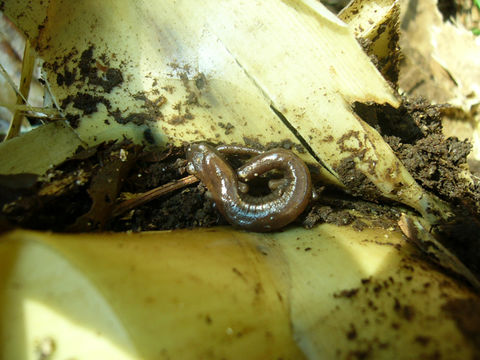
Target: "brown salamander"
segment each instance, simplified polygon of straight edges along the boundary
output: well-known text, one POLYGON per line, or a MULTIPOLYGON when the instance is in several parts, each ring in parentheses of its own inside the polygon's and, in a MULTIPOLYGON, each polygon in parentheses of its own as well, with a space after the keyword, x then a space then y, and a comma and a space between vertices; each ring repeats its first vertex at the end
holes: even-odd
POLYGON ((306 208, 312 197, 312 184, 309 170, 303 161, 290 151, 283 149, 274 149, 265 152, 241 146, 225 145, 215 148, 204 143, 196 143, 189 146, 186 152, 189 172, 198 177, 208 189, 218 209, 228 222, 237 227, 252 231, 264 232, 276 230, 285 226, 297 218, 306 208), (245 184, 241 184, 271 170, 281 170, 285 176, 281 181, 273 182, 269 185, 272 191, 269 195, 257 197, 246 194, 245 184), (232 168, 224 158, 221 153, 254 156, 236 171, 232 168))

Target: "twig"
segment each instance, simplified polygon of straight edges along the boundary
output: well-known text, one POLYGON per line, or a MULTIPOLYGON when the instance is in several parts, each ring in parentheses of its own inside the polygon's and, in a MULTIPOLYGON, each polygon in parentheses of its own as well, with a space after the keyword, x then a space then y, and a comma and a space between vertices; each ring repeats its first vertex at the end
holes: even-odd
MULTIPOLYGON (((16 104, 19 105, 24 103, 28 104, 27 100, 30 88, 33 72, 35 61, 35 52, 28 39, 25 44, 24 54, 23 58, 21 78, 20 82, 20 86, 17 93, 17 97, 16 104)), ((5 138, 7 140, 17 136, 20 132, 21 124, 24 116, 23 113, 17 110, 14 115, 11 121, 9 129, 5 138)))
POLYGON ((130 199, 124 201, 120 203, 116 206, 112 212, 112 217, 118 216, 134 208, 144 204, 153 200, 161 196, 184 187, 195 183, 199 181, 199 179, 193 175, 190 175, 181 179, 173 181, 143 193, 138 194, 134 197, 130 199))
POLYGON ((36 107, 24 104, 11 104, 5 103, 0 101, 0 106, 8 109, 13 112, 18 111, 22 112, 24 115, 28 115, 29 117, 33 117, 41 119, 54 120, 59 120, 64 118, 58 110, 54 108, 36 107))

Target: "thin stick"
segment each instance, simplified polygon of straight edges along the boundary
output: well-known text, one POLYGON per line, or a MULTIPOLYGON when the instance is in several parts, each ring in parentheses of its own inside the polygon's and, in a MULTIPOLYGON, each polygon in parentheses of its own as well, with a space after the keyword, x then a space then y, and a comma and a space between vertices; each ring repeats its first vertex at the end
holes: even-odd
POLYGON ((41 107, 36 107, 24 104, 8 104, 0 101, 0 106, 8 109, 13 112, 15 111, 19 111, 32 117, 42 118, 46 118, 48 119, 52 118, 57 119, 62 119, 64 118, 57 109, 53 108, 41 107))
POLYGON ((199 181, 199 179, 193 175, 190 175, 181 179, 173 181, 143 193, 138 194, 134 197, 130 199, 124 201, 120 203, 116 206, 112 212, 113 217, 119 216, 127 211, 151 201, 161 196, 184 187, 195 183, 199 181))
MULTIPOLYGON (((17 105, 24 104, 22 103, 28 104, 27 100, 30 88, 33 72, 35 61, 35 52, 28 39, 25 44, 24 54, 22 66, 22 71, 21 75, 19 91, 17 93, 17 105)), ((6 140, 10 139, 17 136, 20 132, 21 125, 24 115, 23 113, 17 110, 14 114, 13 118, 11 121, 9 129, 5 139, 6 140)))
POLYGON ((27 102, 27 101, 13 81, 1 63, 0 64, 0 72, 3 76, 4 78, 15 92, 16 92, 17 96, 19 96, 23 99, 26 104, 27 102))

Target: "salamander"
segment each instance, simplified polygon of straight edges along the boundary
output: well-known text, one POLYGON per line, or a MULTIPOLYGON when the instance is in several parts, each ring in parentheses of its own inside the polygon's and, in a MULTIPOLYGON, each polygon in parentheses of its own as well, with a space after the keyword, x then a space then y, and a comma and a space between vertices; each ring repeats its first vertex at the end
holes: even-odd
POLYGON ((198 177, 207 188, 211 195, 218 209, 228 222, 237 227, 251 231, 264 232, 277 230, 287 225, 296 219, 306 208, 312 197, 312 183, 309 171, 305 163, 292 152, 284 149, 275 149, 267 151, 262 151, 245 147, 230 145, 223 145, 216 148, 204 143, 196 143, 188 146, 186 153, 189 172, 198 177), (269 185, 271 190, 270 194, 258 197, 247 194, 245 183, 271 170, 280 170, 284 175, 280 181, 271 181, 269 185), (254 156, 235 171, 221 154, 254 156))

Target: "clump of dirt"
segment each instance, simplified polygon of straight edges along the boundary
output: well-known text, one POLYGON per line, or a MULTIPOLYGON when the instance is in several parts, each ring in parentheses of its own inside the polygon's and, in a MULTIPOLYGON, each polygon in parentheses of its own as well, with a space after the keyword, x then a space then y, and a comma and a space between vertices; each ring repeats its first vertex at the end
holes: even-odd
POLYGON ((82 52, 78 66, 80 70, 81 80, 86 81, 87 79, 89 84, 101 87, 105 93, 110 93, 113 88, 123 83, 123 77, 122 73, 119 69, 110 67, 109 61, 105 54, 101 58, 103 61, 104 65, 103 65, 93 57, 94 46, 90 46, 88 49, 82 52), (97 75, 99 71, 103 72, 102 76, 97 75))
POLYGON ((442 132, 441 113, 448 110, 448 105, 431 105, 422 100, 410 100, 404 99, 402 107, 398 110, 387 106, 356 104, 356 112, 380 133, 391 147, 410 173, 421 186, 452 205, 454 215, 449 223, 440 224, 433 230, 440 238, 442 243, 460 258, 473 271, 480 275, 480 239, 478 235, 480 231, 480 182, 478 178, 469 176, 467 157, 471 149, 470 143, 454 137, 445 138, 442 132))
POLYGON ((358 169, 352 155, 343 159, 337 167, 335 167, 335 170, 343 184, 345 185, 348 193, 354 196, 359 197, 374 202, 378 202, 379 200, 383 200, 383 196, 374 183, 370 181, 364 173, 358 169))
MULTIPOLYGON (((126 64, 122 63, 117 64, 115 53, 98 53, 98 49, 91 45, 83 51, 73 50, 63 56, 59 56, 51 62, 45 62, 43 67, 55 73, 57 85, 65 88, 69 87, 68 96, 59 99, 61 106, 65 113, 65 118, 73 128, 78 128, 81 124, 82 119, 81 115, 89 115, 106 110, 110 117, 120 124, 133 124, 146 127, 144 134, 144 142, 148 144, 156 144, 156 139, 148 128, 149 124, 164 118, 161 109, 166 102, 166 98, 157 89, 147 92, 139 92, 132 95, 133 100, 137 101, 142 109, 138 112, 131 112, 127 109, 121 109, 109 100, 111 92, 125 85, 123 72, 126 64), (88 91, 95 89, 95 95, 91 95, 88 91)), ((189 118, 189 112, 184 113, 175 118, 184 120, 189 118)), ((105 122, 108 126, 111 122, 105 118, 105 122)), ((198 80, 198 86, 203 85, 202 81, 198 80)), ((167 91, 174 91, 171 89, 163 89, 167 91)))
POLYGON ((351 196, 333 188, 322 187, 315 189, 319 197, 313 203, 311 207, 301 216, 299 220, 304 227, 309 229, 320 223, 328 223, 343 226, 352 224, 353 228, 360 231, 369 226, 366 221, 373 226, 377 226, 386 229, 395 228, 398 221, 401 215, 400 209, 385 204, 368 201, 351 196))
POLYGON ((423 187, 446 201, 455 205, 467 206, 473 214, 480 215, 480 182, 475 178, 468 178, 467 156, 471 149, 471 144, 466 140, 462 141, 453 137, 445 138, 442 132, 441 114, 448 107, 443 105, 430 105, 421 100, 411 101, 404 99, 402 107, 398 109, 394 109, 388 106, 357 104, 355 109, 357 113, 380 133, 418 183, 423 187))

